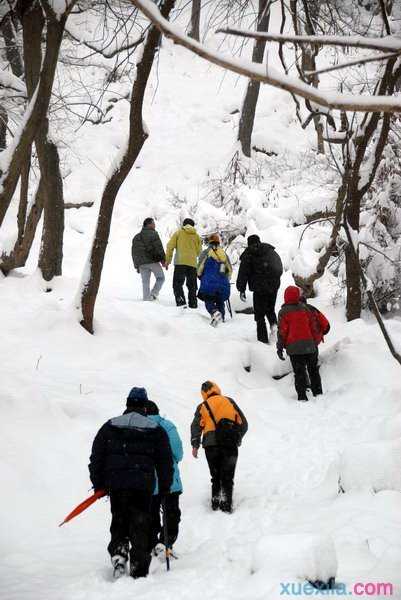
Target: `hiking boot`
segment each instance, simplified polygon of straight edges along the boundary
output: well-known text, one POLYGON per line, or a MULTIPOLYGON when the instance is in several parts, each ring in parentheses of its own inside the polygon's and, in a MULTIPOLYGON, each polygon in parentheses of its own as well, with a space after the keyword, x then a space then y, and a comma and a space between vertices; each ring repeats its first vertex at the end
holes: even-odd
POLYGON ((111 558, 111 560, 113 568, 113 578, 116 579, 120 578, 121 576, 125 575, 126 571, 126 562, 127 562, 125 558, 119 555, 116 555, 111 558))
POLYGON ((217 327, 218 325, 222 320, 222 314, 219 312, 221 311, 215 311, 212 316, 211 323, 210 323, 212 327, 217 327))
POLYGON ((231 501, 225 500, 220 503, 220 510, 223 512, 232 514, 233 510, 231 501))
POLYGON ((307 402, 309 400, 307 396, 305 395, 306 396, 302 396, 298 397, 298 401, 305 402, 307 402))
POLYGON ((218 497, 212 497, 211 503, 211 507, 213 511, 217 511, 220 507, 220 498, 218 497))
POLYGON ((150 558, 140 562, 138 561, 131 561, 130 566, 130 576, 136 579, 137 578, 145 577, 148 575, 149 567, 151 560, 151 556, 150 558))

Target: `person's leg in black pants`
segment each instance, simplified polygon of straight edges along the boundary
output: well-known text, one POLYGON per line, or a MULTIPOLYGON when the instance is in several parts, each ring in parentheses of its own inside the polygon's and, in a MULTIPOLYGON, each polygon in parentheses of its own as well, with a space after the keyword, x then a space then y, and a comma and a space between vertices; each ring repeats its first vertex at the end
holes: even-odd
POLYGON ((152 520, 151 535, 151 546, 153 550, 159 541, 159 537, 162 527, 160 515, 161 505, 160 507, 161 499, 160 495, 153 495, 151 505, 151 516, 152 520))
POLYGON ((257 333, 257 337, 258 341, 268 344, 268 335, 265 318, 266 310, 266 302, 265 295, 258 292, 254 292, 253 296, 254 318, 256 322, 257 333))
POLYGON ((129 543, 131 544, 130 555, 130 573, 134 578, 145 577, 148 573, 151 557, 151 494, 135 490, 116 490, 110 492, 110 500, 112 516, 112 521, 110 529, 111 539, 108 549, 112 559, 119 555, 127 561, 129 543))
POLYGON ((266 294, 265 299, 265 313, 269 323, 270 327, 277 324, 277 316, 275 310, 276 301, 277 297, 278 290, 275 290, 266 294))
POLYGON ((211 493, 212 496, 211 501, 212 509, 217 510, 220 504, 221 482, 221 461, 222 459, 220 449, 218 446, 209 446, 205 448, 206 457, 208 464, 211 477, 212 488, 211 493))
POLYGON ((186 302, 183 286, 185 281, 186 273, 186 269, 185 265, 176 265, 174 269, 173 282, 173 290, 177 306, 185 306, 186 302))
POLYGON ((308 400, 306 393, 307 385, 308 383, 306 370, 308 355, 303 355, 300 354, 296 355, 290 355, 290 358, 294 373, 295 383, 295 388, 297 392, 298 396, 298 400, 308 400))
POLYGON ((222 447, 221 450, 222 459, 221 466, 221 475, 222 499, 220 506, 221 510, 225 512, 232 512, 232 503, 234 479, 235 472, 238 456, 238 447, 222 447))
POLYGON ((118 561, 121 565, 127 562, 129 554, 129 517, 126 504, 125 492, 119 491, 110 491, 110 506, 112 515, 111 526, 110 525, 111 540, 108 546, 108 550, 114 567, 118 561))
POLYGON ((160 541, 171 549, 178 537, 181 512, 179 506, 179 500, 180 492, 173 492, 166 495, 164 499, 165 503, 166 514, 167 530, 168 539, 166 541, 164 534, 164 529, 162 528, 160 535, 160 541))
POLYGON ((322 394, 322 386, 321 379, 319 371, 318 356, 318 352, 313 354, 307 355, 307 360, 306 364, 309 375, 311 388, 313 395, 316 396, 322 394))
POLYGON ((189 308, 197 308, 197 271, 195 267, 186 266, 186 283, 188 290, 188 304, 189 308))
POLYGON ((130 575, 135 578, 147 576, 151 559, 152 540, 151 535, 152 527, 151 508, 152 494, 134 490, 130 492, 128 500, 129 504, 128 510, 129 514, 129 537, 131 545, 130 554, 130 575))

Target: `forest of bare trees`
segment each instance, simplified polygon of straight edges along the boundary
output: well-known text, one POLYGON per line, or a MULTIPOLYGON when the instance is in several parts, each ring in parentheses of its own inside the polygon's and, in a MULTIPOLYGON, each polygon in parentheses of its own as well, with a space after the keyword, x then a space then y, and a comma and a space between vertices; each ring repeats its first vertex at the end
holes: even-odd
POLYGON ((1 58, 0 85, 0 228, 15 213, 15 240, 12 248, 0 251, 0 269, 4 275, 26 264, 35 236, 42 236, 37 264, 50 292, 53 278, 62 275, 64 218, 64 179, 54 127, 59 115, 72 115, 82 123, 102 124, 112 117, 113 105, 102 102, 105 89, 120 78, 128 75, 131 88, 128 97, 117 100, 129 102, 129 121, 123 147, 103 185, 95 234, 88 259, 82 258, 83 272, 79 297, 81 325, 92 334, 94 330, 93 319, 114 208, 119 190, 131 171, 148 136, 142 114, 145 91, 163 35, 211 63, 246 78, 236 135, 239 144, 238 157, 245 166, 259 150, 252 140, 261 84, 283 89, 292 97, 294 116, 302 128, 314 127, 316 138, 316 153, 327 156, 336 166, 338 178, 337 198, 329 210, 323 205, 320 213, 307 216, 307 223, 324 220, 330 233, 313 271, 307 276, 294 272, 294 279, 309 297, 313 296, 315 283, 325 272, 334 256, 340 258, 345 266, 347 320, 359 319, 366 300, 378 317, 392 297, 399 297, 399 266, 394 264, 394 282, 384 288, 367 279, 366 270, 375 250, 386 255, 390 244, 399 244, 398 228, 391 228, 391 212, 401 207, 401 194, 398 141, 400 128, 401 98, 398 92, 401 79, 401 8, 390 0, 260 0, 256 2, 237 0, 213 3, 194 0, 189 3, 143 0, 6 0, 0 6, 1 58), (59 93, 55 83, 59 70, 84 69, 101 61, 107 62, 101 93, 82 88, 79 101, 59 93), (367 250, 359 241, 362 214, 374 212, 388 234, 367 250), (82 37, 73 25, 76 15, 96 20, 97 26, 93 39, 82 37), (241 51, 231 55, 219 49, 222 39, 239 42, 241 51), (376 201, 379 180, 381 189, 388 188, 390 201, 385 211, 376 201), (337 89, 328 91, 325 78, 335 73, 337 89), (278 55, 282 69, 270 68, 269 57, 278 55), (390 149, 393 159, 391 168, 387 166, 390 149))

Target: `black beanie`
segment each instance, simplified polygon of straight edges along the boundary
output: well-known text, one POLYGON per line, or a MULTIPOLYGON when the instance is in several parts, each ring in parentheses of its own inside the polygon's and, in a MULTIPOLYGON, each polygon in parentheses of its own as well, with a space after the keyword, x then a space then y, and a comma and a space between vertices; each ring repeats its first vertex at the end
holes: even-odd
POLYGON ((133 407, 145 404, 148 400, 146 389, 142 387, 133 387, 130 392, 127 398, 127 407, 133 407))
POLYGON ((185 218, 183 222, 183 226, 188 225, 192 226, 193 227, 195 226, 195 222, 190 218, 185 218))
POLYGON ((259 236, 255 234, 249 236, 247 242, 248 246, 260 244, 261 241, 259 236))

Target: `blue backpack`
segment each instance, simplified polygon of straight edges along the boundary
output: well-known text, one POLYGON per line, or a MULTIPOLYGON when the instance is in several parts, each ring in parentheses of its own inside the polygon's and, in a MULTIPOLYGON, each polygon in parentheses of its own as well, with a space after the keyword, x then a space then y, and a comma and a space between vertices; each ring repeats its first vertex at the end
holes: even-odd
POLYGON ((201 284, 198 294, 198 298, 204 301, 213 301, 217 300, 226 301, 230 295, 230 283, 228 278, 225 273, 225 267, 224 263, 218 261, 211 257, 208 257, 206 261, 201 279, 201 284))

